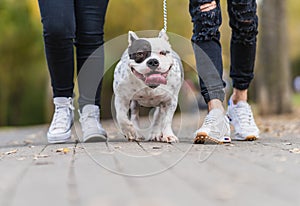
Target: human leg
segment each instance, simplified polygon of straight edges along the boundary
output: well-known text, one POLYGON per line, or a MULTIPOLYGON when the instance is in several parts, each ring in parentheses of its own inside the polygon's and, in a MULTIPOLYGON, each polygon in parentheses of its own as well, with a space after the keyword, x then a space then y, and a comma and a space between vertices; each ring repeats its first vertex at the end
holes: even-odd
POLYGON ((204 98, 207 103, 211 100, 216 99, 223 101, 225 95, 223 89, 225 85, 222 79, 223 71, 222 59, 221 52, 221 45, 219 41, 220 37, 219 27, 220 27, 222 21, 221 16, 220 1, 204 0, 190 0, 189 9, 192 18, 193 26, 193 34, 192 39, 196 62, 200 83, 201 88, 201 92, 204 98))
POLYGON ((77 58, 77 68, 79 88, 79 105, 81 110, 85 104, 93 104, 100 106, 102 79, 104 71, 104 51, 103 47, 104 39, 104 24, 106 11, 108 3, 108 0, 87 0, 83 1, 75 1, 76 30, 76 35, 75 42, 77 58))
POLYGON ((102 79, 104 71, 104 50, 102 46, 104 42, 103 37, 104 23, 108 0, 87 0, 83 1, 75 1, 76 31, 75 45, 77 50, 77 67, 79 90, 80 123, 82 128, 83 136, 82 141, 87 142, 102 141, 106 139, 107 135, 100 122, 100 99, 101 95, 102 79))
POLYGON ((220 0, 213 1, 211 0, 190 0, 190 4, 189 7, 194 27, 192 40, 196 59, 196 63, 199 77, 200 80, 201 92, 208 105, 208 110, 209 112, 205 119, 203 125, 196 132, 195 143, 204 143, 207 141, 211 141, 217 143, 230 142, 230 132, 228 120, 224 113, 224 109, 222 104, 225 95, 224 90, 225 83, 222 79, 223 71, 221 49, 219 28, 222 20, 221 17, 220 0))
POLYGON ((251 108, 247 101, 248 88, 254 76, 253 72, 254 68, 256 49, 256 41, 258 22, 256 0, 250 0, 241 1, 235 0, 228 0, 228 11, 230 19, 230 25, 232 29, 231 48, 231 59, 230 76, 233 81, 233 93, 229 101, 227 114, 228 114, 231 124, 235 127, 234 138, 238 140, 255 140, 259 135, 259 130, 256 126, 251 108))
POLYGON ((42 22, 46 57, 52 85, 55 109, 53 117, 47 135, 49 143, 61 143, 70 140, 71 136, 71 129, 73 122, 73 99, 72 101, 74 83, 73 82, 74 70, 73 47, 73 39, 75 35, 74 3, 73 0, 39 0, 39 4, 42 22))
POLYGON ((48 67, 51 79, 51 82, 53 90, 53 97, 72 97, 74 84, 73 85, 74 67, 73 40, 75 36, 74 2, 73 0, 39 0, 39 4, 41 16, 41 20, 43 25, 43 31, 45 50, 48 67))
POLYGON ((228 11, 230 19, 230 26, 232 30, 231 45, 230 51, 231 55, 231 59, 230 76, 233 81, 233 87, 239 90, 245 90, 249 88, 250 83, 254 76, 253 73, 255 60, 256 50, 256 43, 258 31, 257 32, 258 24, 258 18, 256 14, 257 10, 256 1, 254 0, 246 0, 242 1, 236 0, 228 0, 228 11))

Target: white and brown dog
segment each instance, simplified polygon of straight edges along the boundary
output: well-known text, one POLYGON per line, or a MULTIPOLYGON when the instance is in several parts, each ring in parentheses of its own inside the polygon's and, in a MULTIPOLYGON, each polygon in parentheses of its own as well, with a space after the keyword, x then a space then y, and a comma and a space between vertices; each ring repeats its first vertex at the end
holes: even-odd
POLYGON ((144 140, 168 142, 178 142, 178 139, 173 132, 171 125, 173 116, 177 106, 179 91, 183 82, 183 68, 179 56, 171 49, 166 32, 162 30, 157 38, 139 38, 135 33, 130 31, 128 35, 129 47, 123 54, 121 60, 117 65, 114 72, 114 78, 113 87, 115 95, 115 100, 116 118, 119 126, 125 136, 129 140, 144 140), (139 106, 150 107, 154 107, 155 109, 151 126, 151 132, 146 136, 140 134, 137 130, 139 123, 139 106))

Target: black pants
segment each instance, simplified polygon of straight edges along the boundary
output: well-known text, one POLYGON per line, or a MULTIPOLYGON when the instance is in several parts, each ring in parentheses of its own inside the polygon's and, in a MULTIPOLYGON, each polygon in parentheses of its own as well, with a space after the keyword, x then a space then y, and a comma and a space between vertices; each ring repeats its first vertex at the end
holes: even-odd
MULTIPOLYGON (((206 102, 210 101, 212 99, 217 99, 224 100, 224 93, 223 89, 225 85, 222 79, 223 69, 221 49, 219 28, 222 22, 220 4, 220 0, 215 1, 217 5, 216 8, 209 11, 201 11, 200 6, 204 4, 212 2, 212 0, 190 0, 189 10, 192 18, 193 26, 193 33, 192 40, 194 48, 198 72, 200 80, 201 92, 206 102), (208 57, 212 63, 207 63, 202 56, 208 57)), ((256 40, 258 24, 258 18, 256 13, 257 9, 256 0, 227 0, 229 17, 230 19, 230 26, 232 30, 230 54, 231 54, 230 76, 233 81, 233 87, 237 89, 243 90, 248 88, 250 83, 253 78, 253 73, 256 50, 256 40)))
POLYGON ((79 74, 84 64, 89 57, 93 59, 93 63, 87 66, 86 70, 91 70, 91 72, 85 72, 85 81, 79 82, 79 90, 80 94, 79 101, 81 108, 86 104, 95 104, 100 106, 100 101, 101 79, 103 74, 104 62, 104 58, 103 51, 94 52, 104 43, 103 36, 103 30, 108 0, 39 0, 39 4, 43 27, 43 32, 46 57, 51 79, 54 97, 72 97, 74 85, 74 44, 76 47, 76 52, 77 74, 79 74), (92 88, 95 86, 97 91, 91 91, 90 84, 92 84, 92 88), (88 73, 91 75, 86 75, 88 73))

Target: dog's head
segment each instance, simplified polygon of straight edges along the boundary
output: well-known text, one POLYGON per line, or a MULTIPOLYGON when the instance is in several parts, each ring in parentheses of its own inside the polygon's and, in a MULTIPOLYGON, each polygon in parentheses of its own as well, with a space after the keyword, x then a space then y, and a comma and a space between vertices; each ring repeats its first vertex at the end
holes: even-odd
POLYGON ((173 64, 173 60, 171 51, 171 47, 168 41, 168 37, 165 31, 161 30, 157 38, 139 38, 134 32, 130 31, 128 35, 129 46, 128 51, 130 60, 129 61, 129 66, 132 72, 137 78, 141 80, 150 87, 154 88, 162 84, 167 84, 167 79, 168 73, 171 68, 173 64))

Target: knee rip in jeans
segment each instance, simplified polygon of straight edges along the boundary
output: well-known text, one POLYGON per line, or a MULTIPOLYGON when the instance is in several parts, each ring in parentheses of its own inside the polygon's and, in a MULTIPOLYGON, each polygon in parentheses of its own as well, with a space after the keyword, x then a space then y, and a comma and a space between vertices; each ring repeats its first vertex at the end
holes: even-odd
POLYGON ((204 41, 210 40, 215 38, 216 39, 220 38, 219 37, 219 30, 218 30, 221 23, 221 14, 219 9, 217 9, 217 5, 216 1, 203 1, 198 8, 197 11, 195 24, 197 24, 200 29, 200 32, 199 30, 197 36, 198 34, 197 40, 204 41))
POLYGON ((233 39, 234 41, 246 43, 251 43, 255 42, 256 36, 258 32, 257 31, 258 24, 257 22, 256 7, 255 3, 252 2, 248 0, 233 0, 232 3, 231 13, 233 18, 231 22, 233 29, 238 32, 234 32, 233 39))
POLYGON ((213 1, 211 2, 202 4, 201 6, 200 4, 200 11, 203 12, 207 12, 212 10, 216 8, 217 7, 216 2, 217 1, 213 1))

